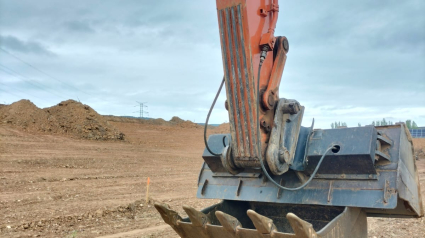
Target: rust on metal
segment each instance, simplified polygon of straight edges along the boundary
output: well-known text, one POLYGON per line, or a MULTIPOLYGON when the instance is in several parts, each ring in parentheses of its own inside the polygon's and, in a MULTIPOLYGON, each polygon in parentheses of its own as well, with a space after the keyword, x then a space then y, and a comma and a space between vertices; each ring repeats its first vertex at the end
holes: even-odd
POLYGON ((330 202, 332 198, 332 194, 333 188, 332 186, 334 181, 332 179, 329 183, 328 197, 327 198, 328 203, 330 202))
MULTIPOLYGON (((284 217, 291 231, 280 231, 277 227, 276 223, 269 217, 262 215, 251 209, 246 210, 246 217, 239 217, 244 220, 248 225, 246 218, 248 219, 252 227, 243 227, 242 223, 238 218, 216 209, 218 207, 210 207, 207 214, 190 207, 183 207, 189 217, 187 218, 182 218, 174 211, 170 209, 164 203, 163 205, 155 204, 155 208, 159 211, 165 222, 171 226, 182 238, 234 238, 238 237, 245 238, 262 238, 266 237, 275 238, 339 238, 343 237, 358 238, 367 237, 367 226, 363 226, 366 222, 366 213, 359 208, 346 208, 337 216, 321 229, 317 232, 312 224, 302 219, 293 213, 289 212, 284 217)), ((314 213, 314 209, 309 211, 314 213)), ((283 220, 279 218, 279 223, 283 220)))
POLYGON ((206 188, 208 184, 208 180, 206 178, 202 186, 201 193, 203 195, 204 195, 206 188))
POLYGON ((224 72, 226 84, 227 104, 232 140, 231 144, 233 157, 237 166, 242 168, 259 166, 258 158, 260 153, 264 156, 273 123, 275 102, 277 102, 279 85, 286 59, 287 45, 287 38, 274 38, 274 29, 276 25, 279 5, 276 0, 270 6, 260 1, 230 0, 217 0, 217 7, 224 72), (262 44, 269 45, 268 56, 263 63, 259 81, 259 92, 256 91, 260 49, 262 44), (257 141, 257 135, 256 126, 258 121, 262 121, 260 133, 261 141, 257 141), (265 108, 257 103, 258 97, 267 98, 265 108), (265 17, 257 14, 260 9, 264 10, 265 17), (261 151, 257 151, 257 144, 261 144, 261 151), (270 51, 277 46, 277 52, 270 51), (259 115, 256 114, 258 106, 259 115))
POLYGON ((236 196, 239 196, 240 192, 242 187, 243 181, 244 180, 240 179, 238 184, 236 192, 236 196))
MULTIPOLYGON (((278 188, 277 195, 277 199, 278 199, 282 196, 283 190, 280 188, 278 188)), ((285 186, 285 182, 283 178, 281 178, 279 184, 279 185, 284 186, 285 186)))

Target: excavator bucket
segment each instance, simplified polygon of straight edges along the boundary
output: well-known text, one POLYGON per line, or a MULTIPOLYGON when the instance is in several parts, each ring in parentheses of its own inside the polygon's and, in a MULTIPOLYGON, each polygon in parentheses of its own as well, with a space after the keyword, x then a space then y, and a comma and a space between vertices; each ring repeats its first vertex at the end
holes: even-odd
MULTIPOLYGON (((201 237, 216 238, 239 237, 244 238, 259 237, 299 237, 307 238, 320 237, 335 238, 340 237, 367 238, 367 217, 422 217, 424 214, 418 176, 413 155, 412 141, 409 133, 404 124, 392 126, 336 129, 330 130, 314 130, 309 137, 299 135, 299 140, 307 139, 302 149, 311 163, 315 163, 315 156, 322 151, 320 141, 334 140, 340 144, 340 150, 323 162, 322 168, 309 185, 297 191, 283 191, 272 184, 262 176, 261 171, 256 171, 234 175, 226 174, 217 167, 218 171, 214 172, 208 165, 215 166, 218 159, 205 150, 203 155, 205 162, 198 179, 198 198, 220 198, 225 200, 217 204, 199 211, 189 207, 183 207, 189 217, 183 218, 165 204, 154 204, 164 220, 183 238, 192 238, 201 237), (362 172, 368 167, 359 148, 362 144, 360 140, 368 141, 373 144, 373 163, 369 175, 362 172), (335 167, 347 174, 336 174, 335 167)), ((303 178, 297 171, 273 177, 282 184, 296 186, 303 182, 303 178)), ((224 146, 222 142, 223 135, 212 135, 208 142, 214 149, 224 146)))
POLYGON ((200 211, 187 207, 183 208, 189 216, 186 218, 182 218, 174 211, 164 204, 155 204, 155 206, 163 218, 165 222, 171 226, 182 238, 234 238, 238 237, 247 238, 262 238, 266 237, 275 238, 317 238, 321 237, 332 238, 348 237, 357 238, 367 237, 367 218, 366 214, 362 209, 349 207, 299 206, 266 204, 232 201, 225 200, 220 203, 200 211))
MULTIPOLYGON (((205 150, 203 156, 205 162, 199 176, 197 197, 203 199, 220 199, 238 201, 260 202, 277 204, 310 205, 316 205, 346 207, 358 207, 364 209, 369 216, 380 217, 420 217, 424 216, 418 173, 415 163, 412 140, 409 131, 403 123, 398 125, 374 127, 372 126, 322 130, 318 129, 311 131, 307 128, 302 128, 299 136, 295 158, 290 171, 281 175, 272 175, 272 179, 287 187, 296 188, 305 183, 308 178, 314 177, 309 184, 303 188, 294 191, 284 190, 276 186, 259 169, 247 170, 236 175, 232 175, 224 171, 220 156, 215 156, 205 150), (337 145, 339 149, 327 154, 316 174, 312 172, 317 166, 319 158, 323 156, 329 144, 337 145)), ((222 141, 223 135, 218 134, 209 136, 208 144, 217 151, 224 147, 222 141)))
POLYGON ((188 207, 183 208, 189 217, 183 218, 164 204, 154 204, 163 218, 182 238, 266 238, 315 238, 319 237, 334 238, 344 237, 367 238, 367 217, 420 217, 424 216, 418 175, 413 154, 412 140, 409 132, 404 124, 378 127, 371 126, 322 130, 309 127, 301 127, 305 108, 293 99, 279 98, 279 87, 289 48, 288 38, 284 37, 273 37, 279 10, 278 0, 216 0, 218 22, 223 60, 224 79, 208 114, 205 128, 207 128, 209 116, 221 89, 225 84, 227 99, 225 104, 229 115, 230 134, 211 135, 207 142, 204 131, 205 149, 203 155, 204 163, 199 175, 197 197, 201 199, 222 199, 222 202, 201 211, 188 207))

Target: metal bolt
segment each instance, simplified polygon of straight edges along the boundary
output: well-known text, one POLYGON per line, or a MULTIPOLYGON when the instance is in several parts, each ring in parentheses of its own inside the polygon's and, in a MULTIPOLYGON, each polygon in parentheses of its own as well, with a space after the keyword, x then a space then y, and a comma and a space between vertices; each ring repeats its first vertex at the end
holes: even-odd
POLYGON ((275 104, 275 99, 273 93, 273 92, 269 94, 268 97, 268 103, 270 108, 273 108, 275 104))
POLYGON ((283 47, 286 52, 290 51, 289 50, 289 43, 286 37, 283 39, 283 47))

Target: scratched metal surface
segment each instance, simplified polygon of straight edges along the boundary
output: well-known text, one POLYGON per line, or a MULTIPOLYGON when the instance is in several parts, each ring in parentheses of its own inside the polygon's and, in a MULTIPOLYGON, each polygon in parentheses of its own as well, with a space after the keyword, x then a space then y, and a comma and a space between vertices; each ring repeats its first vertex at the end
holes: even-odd
MULTIPOLYGON (((417 172, 415 170, 414 159, 411 153, 412 145, 407 138, 406 132, 403 126, 398 125, 394 126, 378 127, 376 128, 386 135, 394 144, 388 150, 391 160, 375 163, 377 175, 371 179, 325 179, 315 178, 306 188, 296 191, 281 191, 269 181, 265 180, 260 170, 251 170, 241 176, 236 175, 223 177, 212 171, 207 164, 203 165, 199 179, 197 197, 232 200, 295 204, 304 204, 334 206, 345 206, 367 208, 368 216, 410 216, 415 217, 423 215, 418 188, 417 172)), ((296 187, 302 184, 294 172, 290 171, 280 176, 272 176, 274 180, 287 187, 296 187)), ((224 146, 221 139, 211 137, 210 142, 217 151, 224 146)), ((208 157, 208 152, 204 152, 203 158, 208 157)))
POLYGON ((155 206, 163 218, 165 222, 171 226, 182 238, 202 237, 209 238, 215 237, 220 238, 235 238, 233 237, 256 238, 270 237, 279 238, 338 238, 342 237, 363 238, 367 237, 367 221, 366 214, 361 208, 345 207, 338 207, 303 205, 294 205, 248 202, 226 200, 200 211, 185 206, 184 208, 189 217, 184 218, 180 217, 176 212, 170 209, 167 205, 155 204, 155 206))

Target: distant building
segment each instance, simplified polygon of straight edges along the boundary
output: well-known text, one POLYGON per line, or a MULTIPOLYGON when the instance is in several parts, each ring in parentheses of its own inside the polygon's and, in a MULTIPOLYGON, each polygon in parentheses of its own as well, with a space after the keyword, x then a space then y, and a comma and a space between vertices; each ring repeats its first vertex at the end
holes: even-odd
POLYGON ((410 132, 413 138, 425 138, 425 127, 419 127, 415 129, 409 129, 410 132))

